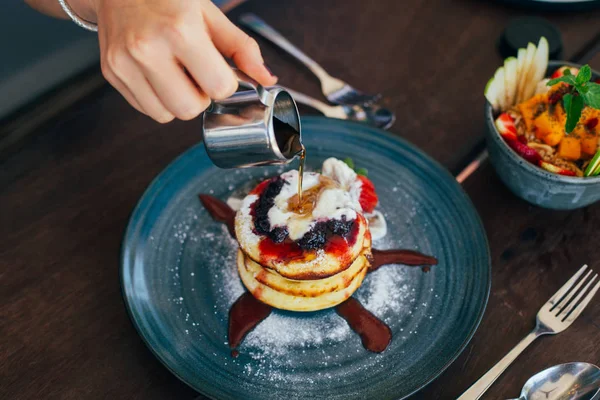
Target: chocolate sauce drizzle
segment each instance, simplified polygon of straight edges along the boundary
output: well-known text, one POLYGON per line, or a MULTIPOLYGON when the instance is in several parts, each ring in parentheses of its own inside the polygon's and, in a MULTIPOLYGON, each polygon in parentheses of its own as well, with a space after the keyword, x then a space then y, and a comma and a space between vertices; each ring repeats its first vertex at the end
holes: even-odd
POLYGON ((372 249, 373 262, 372 261, 368 272, 372 272, 384 265, 391 264, 400 264, 408 266, 425 266, 423 271, 428 272, 427 266, 437 265, 438 261, 436 258, 414 251, 410 250, 397 249, 391 250, 382 250, 372 249))
POLYGON ((392 333, 390 328, 386 324, 364 308, 360 302, 351 296, 350 298, 335 307, 336 311, 361 338, 363 346, 368 350, 379 353, 384 351, 392 340, 392 333))
POLYGON ((235 226, 234 222, 236 213, 228 204, 217 198, 213 196, 202 194, 199 195, 200 200, 205 208, 211 216, 215 221, 223 223, 227 226, 230 234, 235 238, 235 226))
MULTIPOLYGON (((363 307, 359 301, 352 297, 335 307, 336 311, 361 338, 363 346, 370 351, 379 353, 385 350, 391 341, 392 337, 391 329, 383 322, 363 307)), ((241 343, 245 336, 262 321, 268 317, 274 308, 259 301, 249 292, 245 292, 232 306, 229 313, 229 324, 228 335, 229 345, 232 350, 232 357, 236 357, 240 354, 236 349, 241 343)), ((437 265, 437 259, 411 250, 382 250, 372 249, 372 261, 368 272, 372 272, 384 265, 391 264, 401 264, 411 266, 423 266, 423 271, 428 271, 430 265, 437 265)), ((218 222, 226 224, 231 235, 235 237, 234 221, 235 211, 224 202, 213 196, 200 194, 200 200, 213 219, 218 222)))
POLYGON ((249 292, 244 292, 236 301, 232 306, 229 312, 229 320, 228 339, 229 345, 232 350, 232 356, 236 358, 239 353, 235 350, 241 343, 246 334, 256 327, 258 324, 269 316, 273 309, 272 307, 259 301, 249 292))

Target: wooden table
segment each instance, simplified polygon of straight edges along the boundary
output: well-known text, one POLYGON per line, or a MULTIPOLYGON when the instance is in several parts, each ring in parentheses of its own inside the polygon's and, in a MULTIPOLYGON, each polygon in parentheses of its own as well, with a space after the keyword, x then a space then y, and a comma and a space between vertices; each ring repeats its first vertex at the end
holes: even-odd
MULTIPOLYGON (((0 399, 204 399, 168 372, 148 351, 129 321, 120 294, 118 277, 119 247, 130 213, 149 181, 175 157, 199 140, 199 121, 160 125, 133 111, 115 91, 105 86, 36 130, 36 136, 0 166, 0 399)), ((455 173, 468 163, 481 143, 483 126, 483 86, 500 62, 494 42, 511 16, 531 13, 482 0, 343 1, 288 0, 284 2, 250 2, 230 12, 233 19, 243 11, 255 11, 332 72, 368 92, 383 91, 386 104, 396 112, 397 122, 392 131, 412 141, 455 173)), ((571 212, 556 212, 536 208, 516 198, 502 185, 489 165, 485 164, 463 184, 484 220, 492 252, 493 278, 489 303, 482 324, 464 352, 439 378, 414 397, 420 399, 450 399, 455 398, 530 331, 539 306, 585 262, 600 270, 600 251, 597 228, 600 224, 600 204, 571 212)), ((515 397, 527 377, 549 366, 568 361, 600 362, 600 297, 596 299, 566 333, 538 341, 499 379, 485 398, 515 397)), ((546 14, 564 33, 565 59, 583 53, 599 40, 600 12, 546 14)), ((317 81, 305 70, 267 44, 262 45, 266 61, 285 84, 315 96, 320 95, 317 81)), ((600 69, 600 54, 590 64, 600 69)))

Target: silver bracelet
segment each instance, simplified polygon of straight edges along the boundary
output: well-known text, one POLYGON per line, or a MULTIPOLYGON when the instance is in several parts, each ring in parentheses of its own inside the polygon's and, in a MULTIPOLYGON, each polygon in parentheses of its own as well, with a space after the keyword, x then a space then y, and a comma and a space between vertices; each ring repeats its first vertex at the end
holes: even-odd
POLYGON ((71 18, 74 23, 83 28, 91 31, 98 32, 98 25, 89 21, 83 19, 77 15, 67 2, 66 0, 58 0, 58 2, 67 15, 71 18))

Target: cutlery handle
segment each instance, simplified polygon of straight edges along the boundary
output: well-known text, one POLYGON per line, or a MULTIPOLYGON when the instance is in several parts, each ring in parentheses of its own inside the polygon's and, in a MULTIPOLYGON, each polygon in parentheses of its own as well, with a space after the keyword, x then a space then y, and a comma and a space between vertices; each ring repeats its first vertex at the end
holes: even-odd
POLYGON ((480 398, 495 381, 518 356, 540 335, 537 331, 533 331, 520 342, 494 366, 465 392, 456 400, 476 400, 480 398))
POLYGON ((315 61, 294 45, 285 38, 278 32, 257 16, 251 13, 247 13, 242 15, 239 20, 241 24, 259 34, 284 50, 307 67, 321 80, 329 78, 329 74, 315 61))
POLYGON ((284 89, 291 95, 296 102, 309 106, 316 109, 324 114, 324 115, 329 116, 330 112, 333 107, 326 104, 320 101, 309 96, 286 87, 284 89))

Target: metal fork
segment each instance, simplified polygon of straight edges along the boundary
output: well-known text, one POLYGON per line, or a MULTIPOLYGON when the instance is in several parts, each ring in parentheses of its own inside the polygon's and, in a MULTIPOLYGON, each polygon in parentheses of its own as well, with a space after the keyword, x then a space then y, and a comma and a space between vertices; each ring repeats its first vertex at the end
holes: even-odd
POLYGON ((381 107, 377 105, 366 106, 362 105, 343 105, 331 106, 302 93, 293 90, 285 87, 286 91, 291 94, 296 102, 312 107, 323 113, 326 117, 353 121, 364 122, 370 125, 383 129, 387 129, 392 126, 395 121, 395 114, 386 108, 381 107))
POLYGON ((340 79, 335 78, 331 76, 315 61, 286 39, 278 32, 257 16, 250 13, 242 15, 239 20, 241 24, 266 38, 302 63, 314 73, 320 81, 323 94, 331 103, 343 105, 368 105, 378 100, 381 96, 380 94, 374 95, 369 95, 359 91, 340 79))
POLYGON ((456 400, 478 400, 504 371, 534 340, 543 335, 559 333, 567 329, 586 307, 600 287, 600 282, 596 283, 594 287, 588 291, 598 276, 590 268, 585 277, 575 284, 588 268, 586 264, 542 306, 537 315, 535 329, 516 346, 501 360, 456 400), (579 290, 586 281, 588 281, 583 290, 579 290), (585 293, 588 294, 582 299, 585 293), (589 279, 592 273, 593 277, 589 279))

